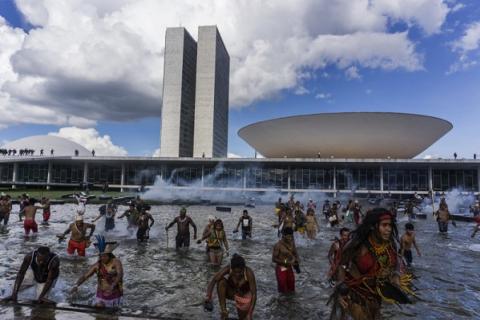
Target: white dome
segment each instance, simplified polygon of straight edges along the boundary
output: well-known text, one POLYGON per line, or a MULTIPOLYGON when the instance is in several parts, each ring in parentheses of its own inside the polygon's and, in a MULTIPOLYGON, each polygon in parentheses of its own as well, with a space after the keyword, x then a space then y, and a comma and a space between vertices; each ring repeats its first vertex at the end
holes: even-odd
POLYGON ((43 154, 48 157, 52 148, 54 151, 54 156, 75 156, 75 150, 78 150, 80 156, 90 156, 91 152, 79 144, 70 140, 56 136, 50 135, 40 135, 38 136, 32 136, 16 140, 8 143, 1 147, 3 149, 17 149, 17 156, 20 150, 25 149, 30 149, 35 151, 34 156, 40 155, 40 150, 43 149, 43 154))

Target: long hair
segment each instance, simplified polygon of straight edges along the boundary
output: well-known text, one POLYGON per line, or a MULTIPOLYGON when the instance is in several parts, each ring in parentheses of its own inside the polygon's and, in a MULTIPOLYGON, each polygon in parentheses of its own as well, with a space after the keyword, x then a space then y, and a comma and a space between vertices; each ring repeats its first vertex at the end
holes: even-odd
POLYGON ((381 208, 375 208, 369 211, 368 211, 363 221, 355 230, 351 232, 350 239, 344 248, 342 253, 341 264, 346 264, 351 261, 352 261, 358 251, 363 244, 367 241, 371 233, 376 231, 378 228, 380 217, 385 214, 390 214, 392 223, 391 224, 392 228, 392 232, 391 237, 393 247, 397 252, 398 235, 398 231, 397 227, 396 222, 392 214, 387 209, 381 208))

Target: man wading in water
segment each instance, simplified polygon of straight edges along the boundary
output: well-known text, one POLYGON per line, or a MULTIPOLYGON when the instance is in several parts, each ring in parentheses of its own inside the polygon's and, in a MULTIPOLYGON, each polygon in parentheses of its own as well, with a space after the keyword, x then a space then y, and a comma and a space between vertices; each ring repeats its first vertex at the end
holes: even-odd
POLYGON ((137 221, 140 215, 140 212, 136 208, 135 202, 131 201, 129 205, 129 209, 124 212, 123 214, 118 217, 118 219, 121 219, 126 216, 127 218, 128 224, 127 229, 132 229, 136 227, 137 225, 137 221))
POLYGON ((252 237, 252 219, 249 215, 247 210, 243 210, 242 218, 241 216, 240 218, 236 228, 233 232, 235 233, 238 232, 238 229, 241 224, 242 230, 242 240, 246 240, 247 236, 250 238, 252 237))
POLYGON ((95 222, 98 220, 103 216, 105 216, 105 229, 103 229, 107 232, 114 229, 115 227, 115 217, 117 210, 117 206, 111 201, 110 201, 105 205, 100 207, 99 210, 99 215, 92 221, 95 222))
POLYGON ((85 252, 86 248, 90 246, 90 239, 92 235, 95 230, 95 224, 84 223, 82 215, 77 215, 75 222, 70 224, 67 230, 62 234, 58 235, 59 240, 63 240, 67 234, 71 232, 71 236, 68 243, 67 252, 69 255, 73 255, 77 251, 78 256, 85 256, 85 252), (90 229, 90 233, 86 237, 87 229, 90 229))
POLYGON ((216 284, 217 286, 217 291, 221 312, 221 319, 228 319, 228 312, 226 306, 226 300, 233 300, 240 320, 249 320, 253 319, 253 312, 255 307, 257 294, 255 277, 251 268, 247 267, 244 258, 237 254, 233 254, 230 265, 225 267, 215 274, 215 275, 208 285, 205 303, 205 308, 210 311, 213 310, 212 300, 213 291, 216 284))
POLYGON ((27 286, 36 285, 36 295, 39 303, 55 303, 47 298, 50 291, 54 286, 59 275, 59 260, 57 255, 50 251, 49 247, 39 247, 38 249, 24 256, 23 262, 16 278, 12 294, 6 301, 10 300, 16 302, 18 293, 22 289, 27 286), (25 279, 26 282, 22 288, 22 284, 25 279))
POLYGON ((25 206, 24 211, 25 218, 24 220, 24 224, 25 236, 28 237, 30 233, 31 230, 35 236, 38 231, 38 226, 35 220, 35 215, 37 211, 37 209, 42 209, 45 207, 41 206, 35 206, 36 201, 37 202, 34 198, 30 198, 29 201, 28 205, 25 206))
POLYGON ((438 225, 439 232, 442 233, 447 233, 448 231, 448 223, 450 219, 450 215, 447 203, 446 204, 445 198, 442 198, 442 199, 439 206, 439 210, 437 210, 435 214, 438 225))
POLYGON ((173 220, 165 229, 166 231, 175 224, 177 224, 176 247, 176 249, 183 248, 188 248, 190 244, 190 237, 189 226, 192 226, 194 230, 194 241, 197 237, 197 228, 195 224, 192 219, 188 216, 186 214, 187 211, 186 208, 181 208, 180 215, 173 220))
POLYGON ((43 218, 42 225, 48 225, 49 223, 50 216, 51 214, 50 201, 48 198, 44 197, 42 197, 41 204, 43 207, 43 218))
POLYGON ((283 293, 290 293, 295 291, 295 276, 292 268, 295 268, 296 272, 300 274, 299 259, 294 240, 293 235, 294 232, 292 228, 288 227, 282 230, 282 239, 277 242, 273 249, 272 261, 277 264, 275 269, 278 288, 278 292, 283 293))
POLYGON ((401 236, 400 243, 400 256, 404 258, 406 263, 408 267, 410 267, 413 260, 412 253, 411 249, 413 244, 415 248, 418 256, 422 256, 417 245, 415 237, 414 229, 414 225, 411 223, 406 223, 405 228, 405 234, 401 236))
POLYGON ((2 195, 0 198, 0 231, 2 228, 6 228, 7 224, 8 224, 9 218, 12 208, 12 204, 10 196, 2 193, 2 195), (3 227, 2 224, 2 219, 3 221, 3 227))
POLYGON ((117 308, 121 306, 123 294, 123 269, 121 261, 113 255, 113 251, 116 247, 116 242, 106 242, 104 236, 97 236, 97 242, 95 245, 99 252, 99 260, 82 276, 78 280, 75 286, 72 288, 71 293, 77 292, 79 286, 93 275, 96 274, 98 279, 95 306, 98 307, 117 308))
POLYGON ((146 210, 150 210, 150 206, 143 206, 141 212, 140 216, 138 218, 136 223, 138 226, 137 232, 136 237, 137 235, 137 241, 141 242, 145 241, 149 239, 149 231, 152 226, 153 226, 154 222, 152 215, 146 210), (149 225, 149 221, 151 222, 149 225))

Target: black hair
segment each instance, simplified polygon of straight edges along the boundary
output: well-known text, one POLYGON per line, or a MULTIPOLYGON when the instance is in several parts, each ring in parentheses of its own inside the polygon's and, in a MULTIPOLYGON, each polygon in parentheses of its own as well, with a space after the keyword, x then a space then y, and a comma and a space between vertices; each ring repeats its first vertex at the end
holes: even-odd
POLYGON ((282 232, 283 235, 293 235, 294 232, 292 228, 291 227, 287 227, 283 229, 282 232))
POLYGON ((243 212, 243 213, 247 213, 248 215, 248 210, 244 209, 243 212))
POLYGON ((406 223, 405 225, 405 229, 408 230, 414 230, 414 225, 411 223, 406 223))
POLYGON ((391 238, 393 247, 397 252, 398 235, 398 231, 397 227, 396 222, 391 213, 387 209, 381 208, 375 208, 369 211, 368 211, 363 221, 355 230, 350 233, 350 240, 346 245, 343 251, 342 256, 342 260, 341 264, 345 265, 352 261, 355 255, 362 245, 364 245, 372 232, 375 232, 378 227, 380 221, 380 217, 386 214, 391 216, 391 223, 392 229, 391 238))
POLYGON ((344 227, 340 229, 339 233, 341 236, 343 232, 350 232, 350 229, 345 227, 344 227))
POLYGON ((311 213, 309 212, 315 213, 315 212, 313 208, 308 208, 307 210, 307 214, 311 213))
POLYGON ((31 205, 35 205, 35 203, 39 202, 34 198, 30 198, 29 200, 29 204, 31 205))
POLYGON ((49 254, 50 252, 50 251, 49 247, 43 246, 42 246, 38 248, 37 251, 40 255, 44 256, 49 254))
POLYGON ((230 263, 230 268, 232 269, 236 268, 240 268, 242 269, 246 267, 246 263, 244 258, 239 255, 235 253, 232 257, 230 263))

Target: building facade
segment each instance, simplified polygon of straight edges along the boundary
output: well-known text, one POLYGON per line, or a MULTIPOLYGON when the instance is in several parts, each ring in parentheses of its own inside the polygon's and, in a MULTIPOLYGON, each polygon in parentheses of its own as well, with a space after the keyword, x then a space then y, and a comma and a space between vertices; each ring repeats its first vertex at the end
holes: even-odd
POLYGON ((197 70, 196 77, 195 120, 194 149, 193 153, 194 157, 220 158, 227 156, 228 136, 229 80, 230 58, 219 32, 216 26, 200 26, 198 32, 197 70))
POLYGON ((161 135, 161 142, 160 155, 163 157, 191 157, 193 153, 196 79, 197 53, 197 44, 185 28, 180 27, 178 28, 168 28, 166 32, 165 41, 164 70, 162 112, 161 135))
POLYGON ((174 158, 117 157, 36 157, 32 158, 12 157, 0 159, 0 184, 5 186, 30 187, 65 187, 78 188, 79 183, 86 182, 101 186, 107 183, 113 188, 124 190, 154 185, 156 180, 161 179, 164 185, 174 188, 209 190, 229 190, 233 192, 304 192, 337 194, 354 192, 358 194, 410 194, 415 193, 426 194, 430 191, 441 192, 456 189, 477 194, 480 190, 480 160, 451 160, 447 159, 435 160, 411 159, 407 160, 389 159, 231 159, 174 158))

